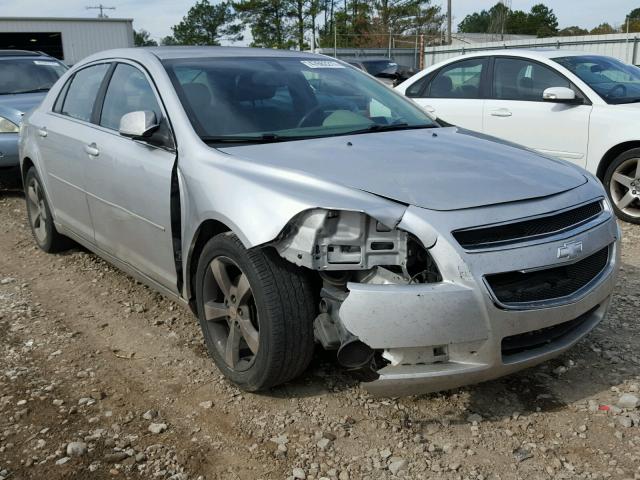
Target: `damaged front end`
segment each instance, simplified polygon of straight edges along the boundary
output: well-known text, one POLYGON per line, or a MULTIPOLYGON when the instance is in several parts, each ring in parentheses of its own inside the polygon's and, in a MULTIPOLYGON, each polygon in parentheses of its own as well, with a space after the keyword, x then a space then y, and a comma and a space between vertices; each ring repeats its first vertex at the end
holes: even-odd
MULTIPOLYGON (((442 276, 428 250, 416 236, 395 226, 386 225, 362 212, 338 210, 312 209, 301 213, 290 222, 273 245, 282 257, 295 264, 317 272, 322 282, 318 315, 314 322, 315 339, 327 350, 336 350, 339 363, 348 369, 361 371, 367 378, 376 379, 376 371, 393 360, 388 352, 366 343, 349 329, 340 313, 343 305, 349 295, 349 285, 368 285, 373 286, 431 284, 441 282, 442 276)), ((381 326, 372 325, 375 329, 381 326)), ((429 243, 435 243, 435 238, 429 243)))
POLYGON ((363 212, 322 209, 307 210, 295 216, 272 244, 286 260, 315 272, 321 282, 319 313, 314 322, 315 339, 325 348, 337 350, 337 360, 347 368, 367 373, 363 387, 373 394, 385 396, 411 395, 450 389, 497 378, 534 365, 559 355, 580 340, 604 318, 610 301, 619 261, 619 231, 608 204, 589 188, 541 201, 532 201, 528 208, 536 217, 522 219, 522 205, 500 205, 488 208, 438 212, 411 206, 390 226, 363 212), (456 232, 471 228, 478 246, 461 242, 456 232), (579 245, 579 252, 566 259, 567 245, 579 245), (559 219, 566 223, 563 229, 555 231, 559 219), (528 224, 539 228, 528 235, 528 224), (539 234, 540 224, 550 232, 539 234))

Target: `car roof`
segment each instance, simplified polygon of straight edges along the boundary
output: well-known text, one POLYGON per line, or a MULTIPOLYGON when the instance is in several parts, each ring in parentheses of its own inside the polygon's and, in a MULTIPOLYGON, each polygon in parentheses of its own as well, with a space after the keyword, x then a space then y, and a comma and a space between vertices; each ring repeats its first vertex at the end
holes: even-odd
POLYGON ((537 48, 535 49, 509 49, 489 50, 474 52, 472 52, 455 58, 460 58, 474 56, 519 56, 531 58, 541 58, 548 59, 572 56, 590 56, 592 55, 603 56, 584 51, 576 51, 551 48, 537 48))
POLYGON ((276 58, 289 57, 297 58, 304 57, 327 58, 323 55, 319 55, 308 52, 281 50, 262 48, 238 47, 222 47, 202 46, 198 47, 186 46, 172 46, 170 47, 145 47, 143 48, 162 60, 167 59, 192 58, 229 57, 272 57, 276 58))
POLYGON ((27 56, 32 57, 30 56, 43 57, 47 57, 49 56, 41 52, 33 51, 22 50, 12 49, 2 49, 0 52, 0 57, 23 57, 27 56))

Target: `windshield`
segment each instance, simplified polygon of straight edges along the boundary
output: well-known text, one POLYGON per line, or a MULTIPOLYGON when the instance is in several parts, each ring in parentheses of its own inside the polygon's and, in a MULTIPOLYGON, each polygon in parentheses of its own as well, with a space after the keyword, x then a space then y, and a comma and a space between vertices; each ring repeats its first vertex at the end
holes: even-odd
POLYGON ((572 56, 552 59, 579 77, 603 98, 608 104, 618 104, 640 102, 640 68, 622 62, 612 58, 600 56, 572 56))
POLYGON ((68 68, 56 60, 25 58, 6 58, 0 60, 0 95, 26 93, 47 91, 68 68))
POLYGON ((381 73, 394 73, 398 68, 398 64, 387 60, 376 60, 374 61, 363 61, 362 63, 365 67, 368 73, 375 76, 381 73))
POLYGON ((253 58, 206 58, 167 60, 164 64, 197 133, 206 141, 280 141, 396 129, 433 127, 437 125, 422 110, 384 85, 353 68, 336 61, 306 57, 294 58, 253 58))

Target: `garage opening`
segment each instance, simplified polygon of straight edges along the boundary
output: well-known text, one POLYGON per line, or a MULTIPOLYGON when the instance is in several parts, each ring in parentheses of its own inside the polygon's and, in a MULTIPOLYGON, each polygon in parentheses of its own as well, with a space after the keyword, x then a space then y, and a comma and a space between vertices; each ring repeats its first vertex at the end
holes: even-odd
POLYGON ((0 35, 0 49, 14 49, 21 50, 40 51, 59 59, 63 61, 62 37, 61 32, 2 32, 0 35))

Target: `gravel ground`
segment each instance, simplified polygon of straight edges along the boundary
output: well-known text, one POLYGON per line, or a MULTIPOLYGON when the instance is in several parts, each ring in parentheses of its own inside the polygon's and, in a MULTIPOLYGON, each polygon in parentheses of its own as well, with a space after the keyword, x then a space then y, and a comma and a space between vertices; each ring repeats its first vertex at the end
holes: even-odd
POLYGON ((640 228, 624 224, 623 268, 609 318, 569 353, 549 363, 500 380, 444 393, 396 399, 373 399, 358 387, 357 380, 340 371, 329 354, 318 352, 303 378, 262 395, 246 394, 227 383, 207 357, 199 329, 192 315, 80 248, 61 255, 47 255, 37 249, 28 231, 22 194, 0 191, 0 479, 63 479, 144 478, 181 480, 194 479, 382 479, 401 478, 486 479, 537 478, 640 479, 640 328, 640 228))

